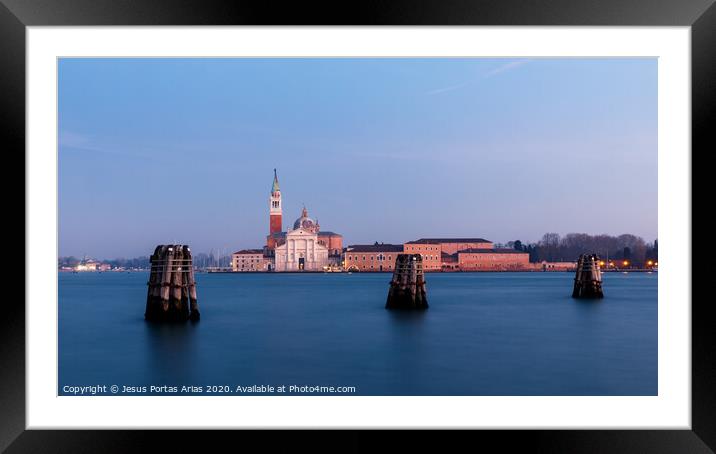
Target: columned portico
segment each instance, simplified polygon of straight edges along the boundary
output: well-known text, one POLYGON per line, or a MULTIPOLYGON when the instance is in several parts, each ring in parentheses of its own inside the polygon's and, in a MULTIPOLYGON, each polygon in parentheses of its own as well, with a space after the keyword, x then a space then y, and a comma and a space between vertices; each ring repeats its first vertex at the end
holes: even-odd
POLYGON ((328 265, 328 248, 318 242, 318 234, 302 228, 287 231, 285 243, 275 249, 275 255, 276 271, 321 271, 324 267, 328 265))

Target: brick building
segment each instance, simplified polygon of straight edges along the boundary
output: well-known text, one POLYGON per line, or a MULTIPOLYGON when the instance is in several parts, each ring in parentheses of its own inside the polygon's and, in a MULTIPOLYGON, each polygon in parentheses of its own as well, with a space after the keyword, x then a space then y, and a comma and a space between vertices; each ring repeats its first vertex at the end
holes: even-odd
POLYGON ((421 254, 423 259, 423 269, 426 271, 436 271, 442 269, 441 250, 441 243, 435 240, 422 239, 408 242, 403 245, 403 252, 410 254, 421 254))
POLYGON ((265 258, 263 249, 247 249, 232 253, 231 267, 233 272, 269 271, 270 261, 266 256, 265 258))
POLYGON ((494 245, 491 241, 481 238, 423 238, 406 244, 426 243, 439 244, 442 252, 448 254, 454 254, 460 251, 470 249, 494 249, 494 245))
POLYGON ((388 271, 392 272, 394 268, 397 255, 403 252, 403 245, 385 244, 376 244, 372 245, 356 245, 348 246, 344 253, 344 269, 349 271, 374 272, 388 271))
POLYGON ((510 270, 522 270, 531 268, 529 261, 529 253, 508 249, 496 249, 491 241, 480 238, 421 238, 421 239, 404 243, 404 253, 418 253, 423 256, 424 270, 429 271, 435 271, 442 270, 447 271, 510 270))
POLYGON ((490 249, 478 248, 476 249, 468 249, 457 252, 458 260, 458 266, 461 271, 478 271, 482 270, 486 271, 509 270, 525 270, 531 268, 529 261, 529 253, 511 249, 490 249))

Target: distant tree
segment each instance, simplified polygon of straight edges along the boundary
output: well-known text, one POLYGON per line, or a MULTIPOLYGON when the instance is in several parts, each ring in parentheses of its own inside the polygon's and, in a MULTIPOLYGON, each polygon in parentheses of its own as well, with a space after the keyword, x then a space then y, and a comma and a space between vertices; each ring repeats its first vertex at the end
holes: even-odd
POLYGON ((69 256, 67 257, 59 257, 58 260, 58 266, 61 267, 73 267, 80 263, 80 260, 73 256, 69 256))
MULTIPOLYGON (((644 263, 647 257, 654 259, 656 255, 655 247, 659 243, 655 242, 654 246, 648 244, 640 237, 629 234, 624 234, 616 237, 603 234, 594 236, 582 233, 569 233, 562 237, 555 233, 546 233, 538 243, 526 247, 522 245, 523 249, 530 253, 530 260, 534 262, 545 261, 575 261, 581 253, 595 253, 604 258, 620 260, 625 259, 629 260, 636 265, 640 265, 644 263)), ((517 240, 512 245, 516 248, 517 240)))
POLYGON ((529 244, 526 249, 526 250, 529 254, 529 261, 535 263, 540 261, 540 257, 539 256, 540 252, 538 246, 537 246, 533 244, 529 244))
POLYGON ((523 251, 523 246, 521 241, 520 240, 516 240, 513 244, 513 248, 518 251, 523 251))
POLYGON ((540 260, 550 261, 549 262, 558 260, 559 256, 560 236, 556 233, 545 233, 542 238, 539 244, 540 250, 540 260))

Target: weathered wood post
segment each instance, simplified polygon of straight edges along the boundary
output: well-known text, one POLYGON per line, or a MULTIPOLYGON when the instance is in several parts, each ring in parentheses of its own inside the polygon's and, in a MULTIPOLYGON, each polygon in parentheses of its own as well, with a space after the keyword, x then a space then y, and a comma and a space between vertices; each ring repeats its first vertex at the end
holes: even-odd
POLYGON ((422 258, 421 254, 399 254, 396 259, 394 273, 391 281, 386 304, 386 308, 393 309, 424 309, 428 308, 428 304, 426 296, 426 284, 424 278, 422 258))
POLYGON ((182 290, 183 299, 186 301, 186 295, 188 294, 190 314, 190 320, 197 321, 200 319, 200 315, 198 307, 196 287, 194 276, 191 252, 188 246, 183 245, 184 255, 188 260, 188 272, 184 274, 185 281, 182 290))
POLYGON ((150 260, 151 264, 145 315, 145 319, 152 321, 174 321, 199 320, 199 314, 193 270, 192 259, 190 249, 185 245, 158 245, 150 260))
POLYGON ((597 256, 594 254, 582 254, 578 259, 573 291, 572 298, 603 298, 602 283, 602 278, 597 256))
POLYGON ((159 262, 164 253, 165 246, 160 245, 155 248, 154 252, 150 258, 150 275, 148 285, 148 290, 145 314, 145 319, 150 320, 156 319, 161 311, 161 296, 160 298, 162 272, 159 268, 159 262))

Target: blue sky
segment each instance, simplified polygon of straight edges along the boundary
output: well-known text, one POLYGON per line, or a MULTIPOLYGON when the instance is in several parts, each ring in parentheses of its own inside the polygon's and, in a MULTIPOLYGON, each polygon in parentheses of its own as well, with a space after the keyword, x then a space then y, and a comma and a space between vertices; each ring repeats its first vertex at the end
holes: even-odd
POLYGON ((323 228, 343 234, 345 244, 401 242, 421 237, 478 236, 497 242, 538 240, 545 232, 632 233, 652 242, 657 236, 657 59, 580 59, 60 59, 59 68, 59 255, 88 255, 100 258, 147 256, 157 244, 175 241, 190 244, 195 251, 263 246, 268 228, 268 200, 273 171, 277 167, 284 201, 284 228, 298 216, 304 203, 323 228))

